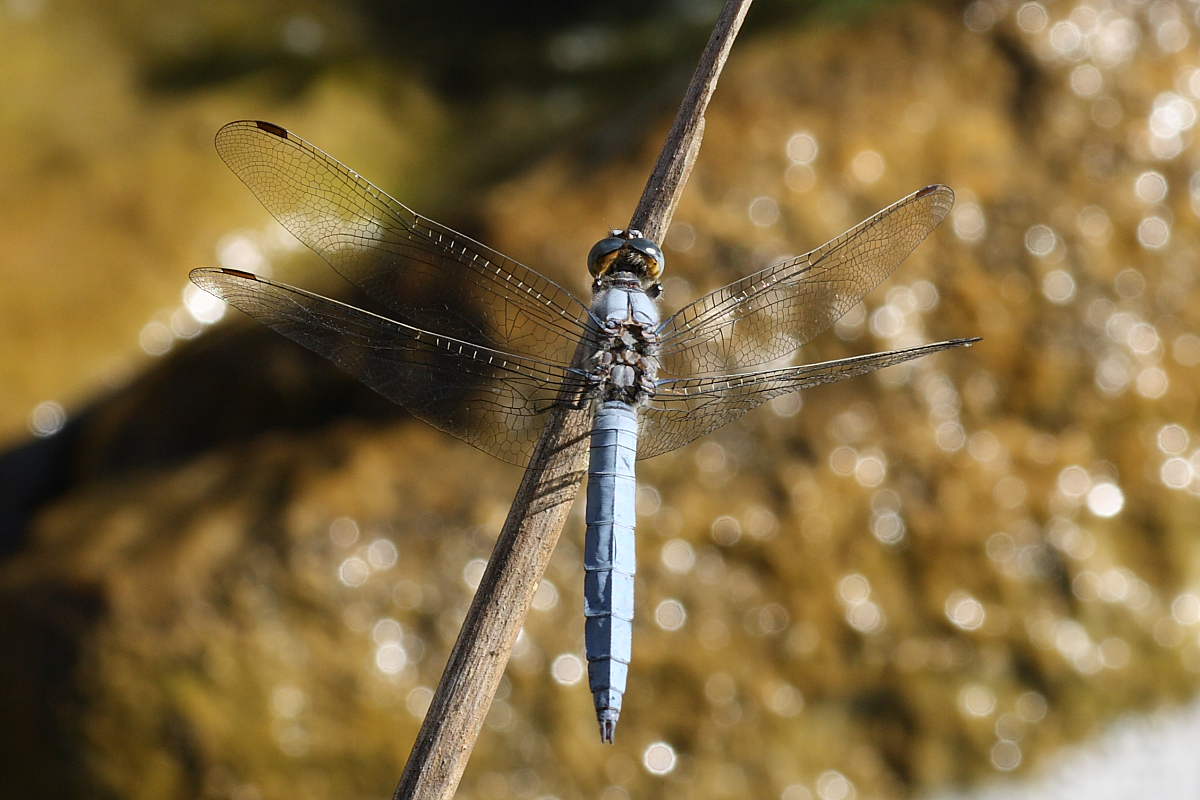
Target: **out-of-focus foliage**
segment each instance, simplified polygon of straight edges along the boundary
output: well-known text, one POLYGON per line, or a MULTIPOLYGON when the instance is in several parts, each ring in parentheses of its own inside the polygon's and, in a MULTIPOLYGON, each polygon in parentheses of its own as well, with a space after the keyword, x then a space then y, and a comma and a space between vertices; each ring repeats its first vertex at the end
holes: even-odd
MULTIPOLYGON (((705 146, 670 236, 666 308, 832 235, 918 186, 938 180, 958 190, 956 211, 889 282, 800 356, 806 362, 960 335, 984 335, 981 345, 771 405, 701 443, 640 465, 638 615, 633 673, 617 746, 600 747, 581 670, 579 515, 568 525, 462 785, 461 797, 780 797, 786 800, 910 796, 1027 767, 1119 715, 1192 696, 1200 669, 1198 326, 1197 20, 1192 5, 1081 3, 1070 8, 985 0, 968 4, 904 4, 803 28, 770 4, 734 53, 709 115, 705 146)), ((579 19, 552 3, 525 19, 486 11, 459 35, 454 5, 404 14, 369 6, 241 6, 99 12, 10 1, 3 58, 34 78, 13 84, 0 135, 33 142, 3 177, 5 261, 5 429, 15 433, 36 403, 53 398, 77 410, 103 386, 121 387, 64 431, 7 455, 8 473, 52 458, 58 485, 40 488, 24 549, 0 566, 0 613, 13 624, 6 673, 5 794, 240 798, 384 796, 396 779, 516 482, 517 472, 388 410, 286 344, 257 333, 200 334, 208 308, 179 294, 187 268, 205 262, 282 272, 321 287, 320 267, 281 236, 202 142, 225 119, 252 115, 285 123, 403 199, 586 293, 582 255, 602 231, 627 220, 709 18, 675 4, 579 19)), ((45 404, 29 424, 44 435, 62 422, 45 404)))

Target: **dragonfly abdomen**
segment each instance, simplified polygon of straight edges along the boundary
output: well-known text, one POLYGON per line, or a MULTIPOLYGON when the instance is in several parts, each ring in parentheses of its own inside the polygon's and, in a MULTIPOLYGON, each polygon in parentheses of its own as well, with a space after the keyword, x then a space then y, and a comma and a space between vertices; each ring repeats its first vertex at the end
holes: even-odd
POLYGON ((592 429, 588 476, 584 564, 585 568, 584 593, 585 633, 589 678, 603 742, 612 742, 626 684, 631 655, 634 600, 636 497, 634 462, 637 454, 638 420, 634 408, 622 402, 608 401, 601 404, 592 429))

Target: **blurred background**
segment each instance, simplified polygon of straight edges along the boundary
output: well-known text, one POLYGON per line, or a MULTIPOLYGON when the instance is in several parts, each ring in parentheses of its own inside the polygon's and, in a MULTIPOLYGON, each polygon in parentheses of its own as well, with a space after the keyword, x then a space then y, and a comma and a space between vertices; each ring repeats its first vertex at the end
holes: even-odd
MULTIPOLYGON (((639 465, 639 614, 630 688, 615 747, 599 746, 584 673, 581 607, 582 502, 574 509, 460 788, 459 798, 772 798, 804 800, 905 797, 1195 797, 1200 788, 1193 747, 1200 733, 1200 477, 1198 219, 1200 212, 1200 12, 1195 2, 756 2, 710 108, 705 145, 669 236, 665 309, 832 236, 920 186, 944 181, 958 192, 955 211, 890 280, 799 356, 811 362, 957 336, 983 335, 983 343, 774 403, 695 444, 639 465)), ((265 118, 296 131, 419 211, 487 242, 586 297, 585 252, 602 233, 627 221, 720 4, 674 0, 572 4, 252 2, 164 3, 2 0, 0 201, 0 616, 2 620, 0 790, 5 796, 123 798, 374 798, 390 796, 521 473, 415 421, 322 361, 188 286, 190 268, 221 263, 319 289, 330 285, 329 269, 278 226, 212 152, 211 135, 229 119, 265 118)))

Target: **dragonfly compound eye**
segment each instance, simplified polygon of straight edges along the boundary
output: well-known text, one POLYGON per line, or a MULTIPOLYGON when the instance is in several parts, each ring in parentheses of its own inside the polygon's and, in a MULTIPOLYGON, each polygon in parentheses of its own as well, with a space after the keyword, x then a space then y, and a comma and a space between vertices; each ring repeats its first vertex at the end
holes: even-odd
POLYGON ((659 280, 665 268, 665 256, 660 246, 649 238, 639 236, 628 241, 628 246, 644 256, 646 264, 645 269, 646 276, 655 281, 659 280))
POLYGON ((606 273, 621 250, 627 243, 626 239, 614 235, 598 241, 591 249, 587 258, 588 270, 593 277, 598 277, 606 273))
POLYGON ((588 268, 592 276, 597 278, 611 271, 627 271, 642 275, 654 281, 659 279, 665 266, 665 256, 657 243, 643 236, 637 231, 614 231, 611 236, 601 240, 590 250, 588 257, 588 268))

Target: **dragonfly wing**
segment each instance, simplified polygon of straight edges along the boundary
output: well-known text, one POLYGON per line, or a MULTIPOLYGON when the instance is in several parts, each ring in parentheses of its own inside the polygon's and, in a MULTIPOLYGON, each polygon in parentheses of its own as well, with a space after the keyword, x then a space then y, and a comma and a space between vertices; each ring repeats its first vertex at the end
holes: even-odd
POLYGON ((270 122, 240 121, 223 126, 214 139, 220 157, 284 227, 326 260, 342 276, 357 287, 389 318, 502 350, 557 361, 568 361, 586 331, 587 309, 576 297, 550 279, 502 254, 408 209, 353 171, 298 136, 270 122))
POLYGON ((642 410, 638 458, 647 458, 673 450, 734 420, 773 398, 796 391, 857 376, 943 350, 973 344, 979 338, 963 338, 898 350, 852 357, 814 364, 732 375, 695 377, 660 381, 654 397, 648 406, 642 410))
POLYGON ((190 274, 193 282, 264 324, 321 355, 422 420, 502 460, 522 466, 543 430, 546 412, 558 404, 579 402, 586 388, 584 379, 563 363, 510 354, 426 331, 307 291, 233 269, 197 269, 190 274))
POLYGON ((945 217, 953 204, 953 192, 948 186, 936 185, 923 188, 870 217, 834 239, 804 255, 784 261, 729 284, 680 309, 663 323, 660 334, 663 373, 682 376, 714 373, 757 366, 793 352, 828 327, 887 277, 945 217))

